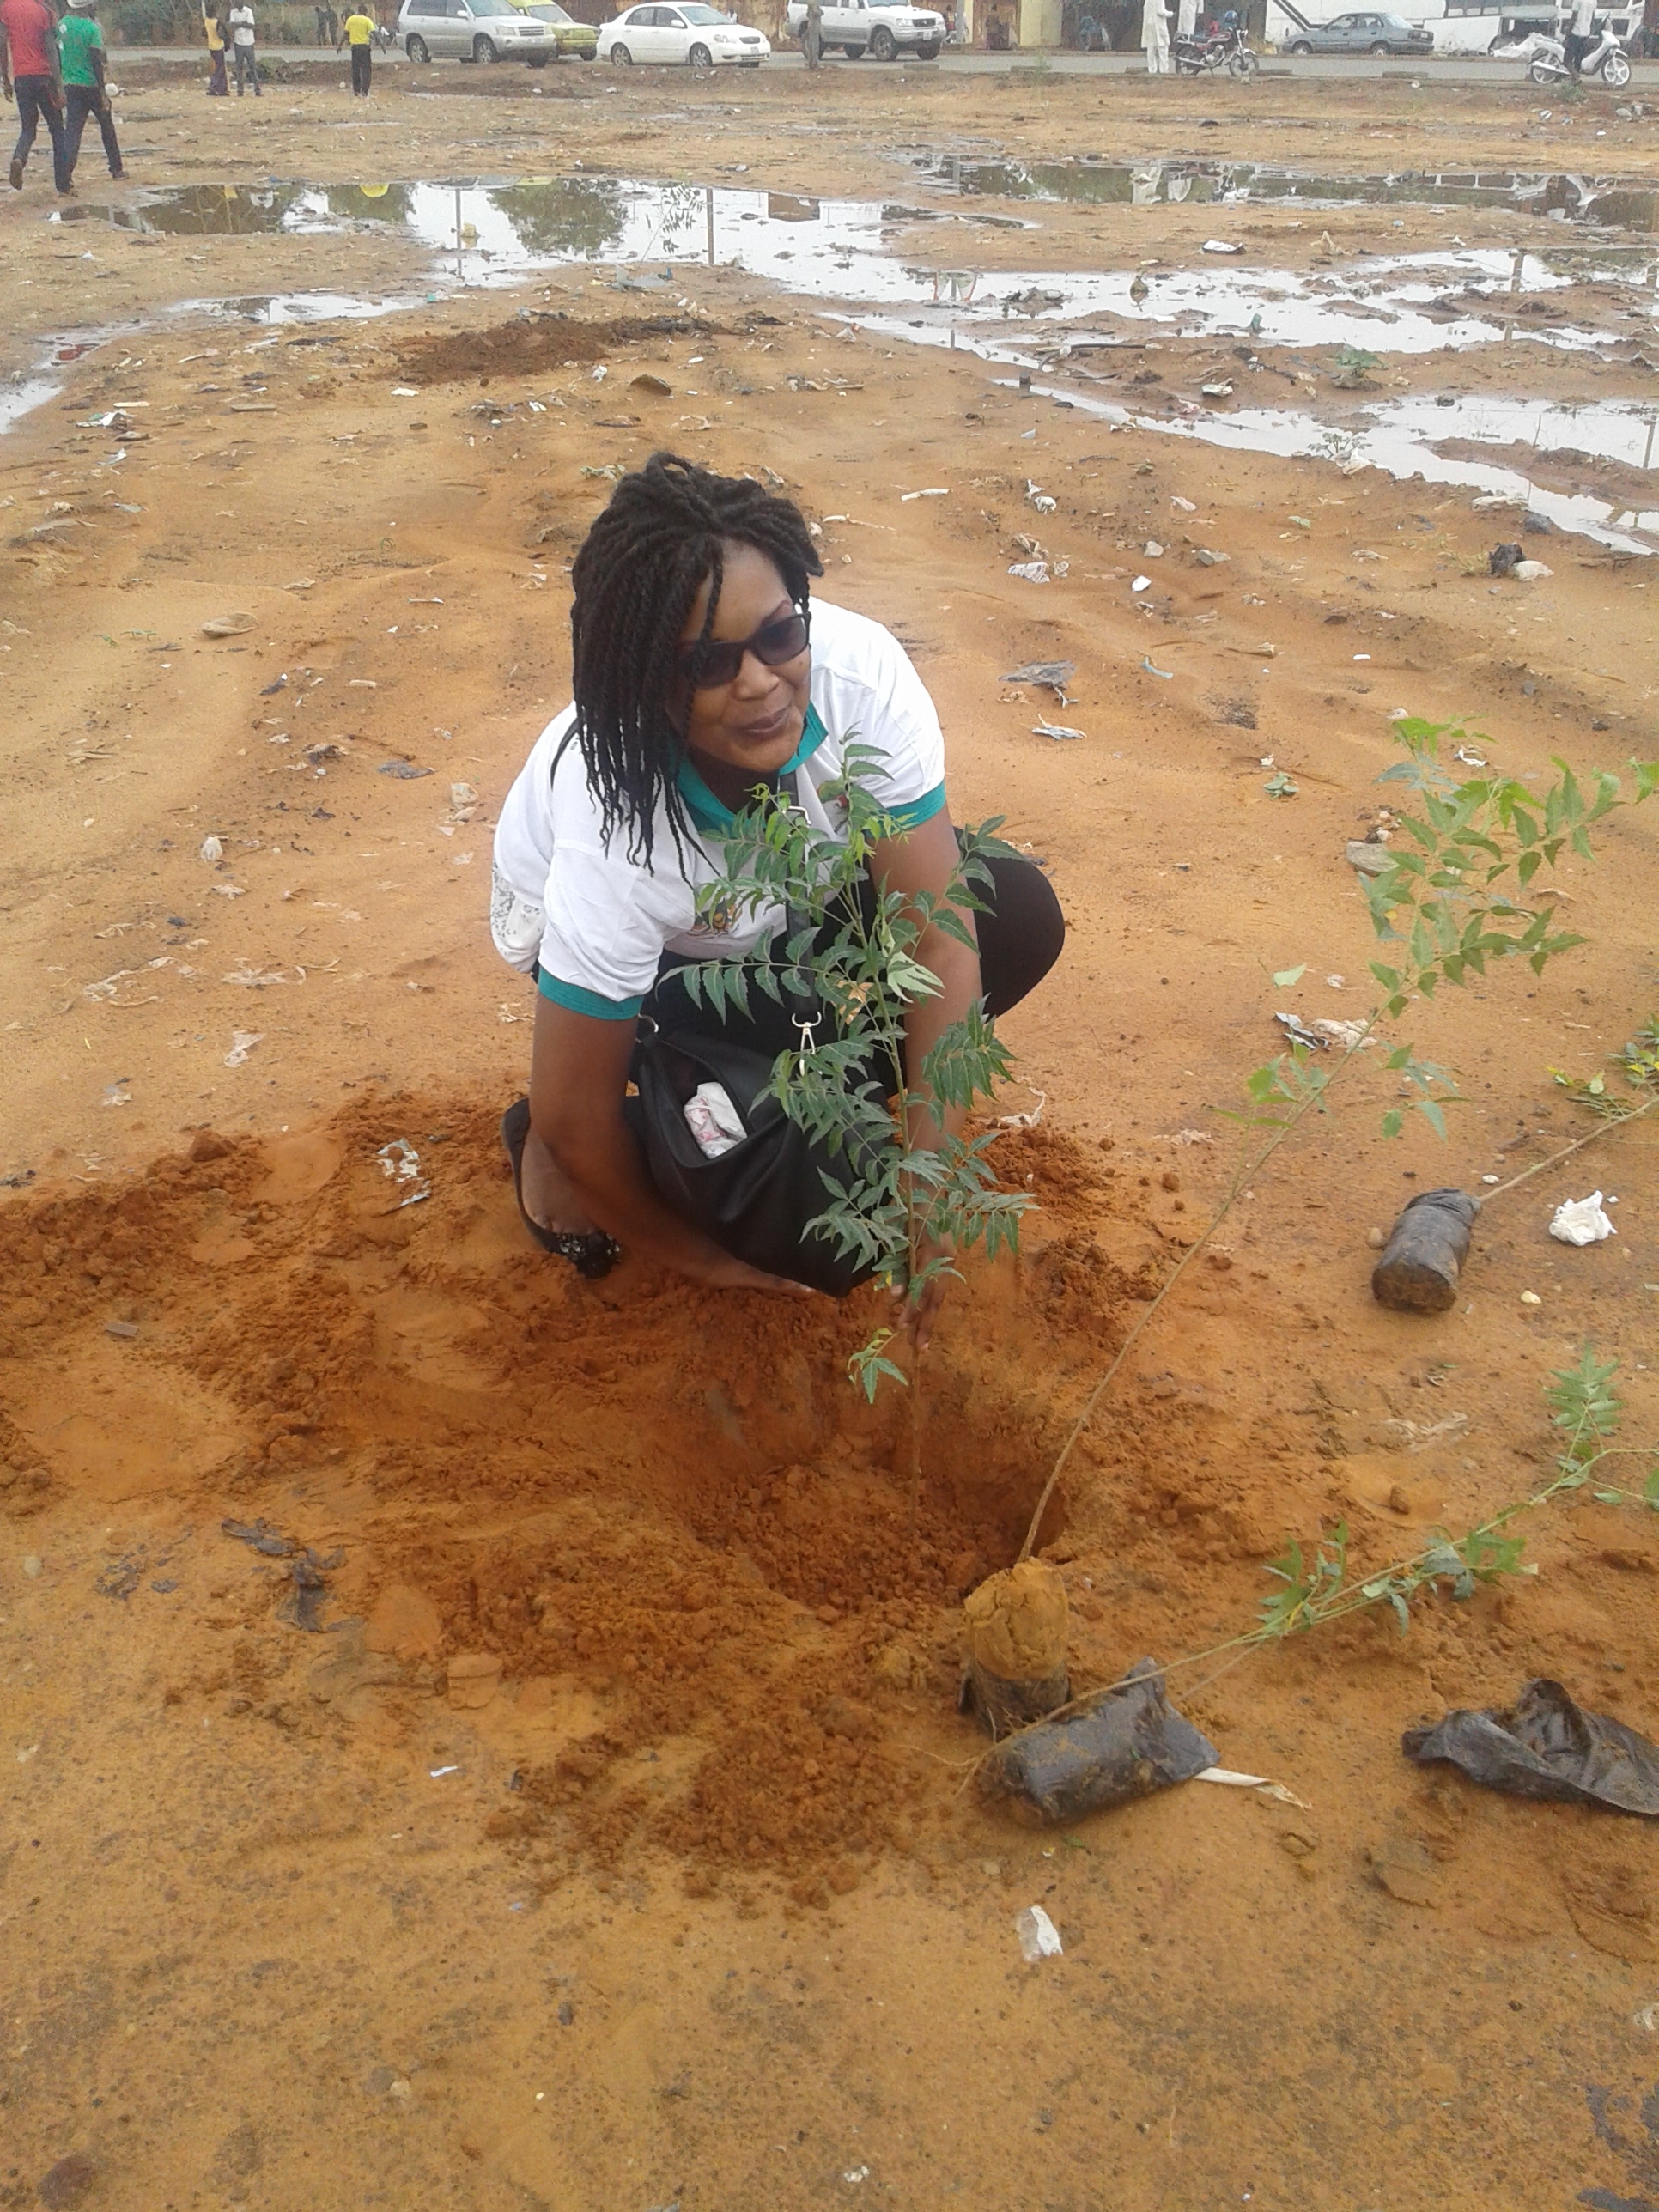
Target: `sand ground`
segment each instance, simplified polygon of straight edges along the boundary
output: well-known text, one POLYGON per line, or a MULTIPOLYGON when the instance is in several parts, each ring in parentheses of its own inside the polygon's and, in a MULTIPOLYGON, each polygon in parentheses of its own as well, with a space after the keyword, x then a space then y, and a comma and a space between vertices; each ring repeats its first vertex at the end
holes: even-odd
MULTIPOLYGON (((1659 1731, 1659 1521, 1572 1500, 1524 1527, 1536 1577, 1176 1674, 1177 1701, 1230 1766, 1273 1778, 1302 1804, 1197 1784, 1060 1832, 1030 1831, 972 1787, 981 1740, 953 1711, 959 1598, 1012 1555, 1076 1408, 1231 1169, 1244 1075, 1278 1048, 1273 1012, 1352 1018, 1374 945, 1346 842, 1376 828, 1400 709, 1479 732, 1493 764, 1544 779, 1659 754, 1652 444, 1596 442, 1659 410, 1650 226, 1601 232, 1509 204, 1077 204, 938 190, 909 156, 1268 161, 1328 176, 1522 170, 1659 179, 1653 115, 1529 94, 1381 83, 1247 87, 832 70, 710 83, 441 70, 383 87, 367 112, 303 72, 257 106, 205 101, 193 74, 128 70, 131 181, 55 222, 40 167, 0 208, 1 373, 52 388, 0 438, 0 683, 5 701, 0 1168, 0 2203, 790 2212, 869 2199, 918 2212, 1308 2212, 1659 2203, 1659 1893, 1638 1820, 1525 1804, 1401 1756, 1401 1731, 1449 1705, 1504 1703, 1530 1674, 1659 1731), (520 1085, 530 1034, 484 925, 491 825, 502 793, 568 680, 566 573, 606 474, 669 444, 717 467, 772 472, 821 528, 826 593, 890 623, 939 703, 958 817, 1006 817, 1064 902, 1064 969, 1009 1022, 1006 1175, 1041 1202, 1018 1264, 980 1269, 929 1355, 921 1523, 894 1474, 906 1416, 860 1410, 842 1371, 872 1301, 826 1313, 717 1297, 623 1267, 597 1291, 522 1242, 495 1122, 520 1085), (1033 373, 822 312, 829 234, 787 202, 882 203, 882 264, 962 301, 1011 272, 1139 274, 1152 296, 1069 325, 1122 343, 1068 360, 1017 316, 1033 373), (688 228, 659 260, 486 261, 490 234, 438 257, 393 196, 423 179, 586 177, 685 187, 688 228), (1395 350, 1334 383, 1335 345, 1216 327, 1226 242, 1239 272, 1327 303, 1400 256, 1445 257, 1419 303, 1503 325, 1489 341, 1395 350), (1488 462, 1600 520, 1524 540, 1553 573, 1493 581, 1488 550, 1520 528, 1473 487, 1364 466, 1365 409, 1449 401, 1443 460, 1488 462), (701 187, 783 197, 757 214, 773 258, 698 265, 701 187), (1191 434, 1192 426, 1297 410, 1332 433, 1318 458, 1191 434), (1463 291, 1468 252, 1532 256, 1554 281, 1502 310, 1463 291), (305 229, 251 226, 270 179, 329 189, 305 229), (266 322, 273 295, 412 303, 364 319, 266 322), (417 1152, 429 1198, 392 1212, 379 1152, 417 1152), (1028 1967, 1014 1916, 1044 1905, 1066 1946, 1028 1967), (1035 659, 1076 663, 1065 708, 1006 672, 1035 659), (1480 410, 1516 402, 1532 427, 1495 446, 1480 410)), ((1540 976, 1504 967, 1391 1028, 1455 1075, 1446 1142, 1378 1134, 1393 1079, 1367 1063, 1256 1181, 1139 1346, 1044 1533, 1072 1598, 1073 1680, 1238 1633, 1287 1537, 1351 1528, 1367 1571, 1545 1480, 1553 1446, 1542 1389, 1588 1338, 1621 1359, 1626 1437, 1658 1436, 1659 1148, 1648 1122, 1498 1200, 1455 1305, 1432 1319, 1371 1300, 1368 1238, 1415 1190, 1512 1173, 1588 1127, 1551 1070, 1586 1076, 1658 1010, 1659 816, 1608 823, 1593 864, 1569 860, 1562 912, 1587 941, 1540 976), (1583 1252, 1545 1233, 1559 1199, 1616 1192, 1619 1236, 1583 1252)))

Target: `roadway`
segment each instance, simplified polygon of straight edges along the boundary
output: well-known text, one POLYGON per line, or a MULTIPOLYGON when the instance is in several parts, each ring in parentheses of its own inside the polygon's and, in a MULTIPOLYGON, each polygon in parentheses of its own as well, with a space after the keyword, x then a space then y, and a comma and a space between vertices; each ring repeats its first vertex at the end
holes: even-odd
MULTIPOLYGON (((1436 84, 1513 86, 1525 82, 1524 65, 1480 57, 1444 57, 1414 64, 1399 58, 1307 58, 1264 54, 1259 75, 1270 78, 1407 81, 1430 89, 1436 84)), ((1059 74, 1107 76, 1146 75, 1141 52, 1086 53, 1066 51, 1018 50, 1008 52, 947 52, 932 64, 902 59, 892 66, 952 74, 1059 74)), ((150 62, 199 62, 205 75, 205 57, 201 48, 124 46, 112 49, 112 72, 118 77, 150 62)), ((268 61, 336 62, 343 74, 347 58, 313 46, 262 47, 262 58, 268 61)), ((1644 88, 1659 88, 1659 61, 1633 61, 1632 83, 1626 96, 1641 96, 1644 88)), ((805 68, 801 56, 792 48, 775 52, 763 66, 773 70, 805 68)), ((374 53, 376 69, 412 67, 399 47, 374 53)), ((830 56, 825 66, 839 69, 854 67, 841 56, 830 56)), ((866 59, 855 66, 870 74, 884 66, 866 59)), ((439 63, 429 65, 444 70, 472 66, 465 63, 439 63)), ((599 66, 568 62, 563 67, 599 66)))

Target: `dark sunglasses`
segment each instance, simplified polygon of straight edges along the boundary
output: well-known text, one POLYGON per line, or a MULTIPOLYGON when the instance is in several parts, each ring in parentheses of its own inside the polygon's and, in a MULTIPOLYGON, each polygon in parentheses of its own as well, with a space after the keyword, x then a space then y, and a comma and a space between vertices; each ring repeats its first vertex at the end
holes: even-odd
POLYGON ((682 651, 678 662, 679 672, 696 690, 713 690, 727 686, 738 678, 745 656, 751 653, 766 666, 777 667, 793 660, 808 648, 810 629, 807 615, 796 610, 787 616, 768 622, 743 641, 706 640, 682 651))

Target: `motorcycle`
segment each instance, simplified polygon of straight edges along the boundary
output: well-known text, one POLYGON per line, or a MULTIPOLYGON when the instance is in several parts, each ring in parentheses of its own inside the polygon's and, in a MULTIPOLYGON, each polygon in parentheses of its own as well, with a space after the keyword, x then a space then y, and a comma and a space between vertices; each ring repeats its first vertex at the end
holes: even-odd
POLYGON ((1259 64, 1241 28, 1233 28, 1212 37, 1177 36, 1172 45, 1172 57, 1177 75, 1198 76, 1224 70, 1235 78, 1244 79, 1254 74, 1259 64))
POLYGON ((1620 89, 1631 81, 1631 65, 1620 40, 1604 18, 1596 18, 1588 46, 1574 69, 1566 60, 1564 37, 1534 32, 1512 47, 1494 51, 1498 58, 1527 61, 1531 81, 1542 87, 1554 86, 1598 76, 1609 88, 1620 89))

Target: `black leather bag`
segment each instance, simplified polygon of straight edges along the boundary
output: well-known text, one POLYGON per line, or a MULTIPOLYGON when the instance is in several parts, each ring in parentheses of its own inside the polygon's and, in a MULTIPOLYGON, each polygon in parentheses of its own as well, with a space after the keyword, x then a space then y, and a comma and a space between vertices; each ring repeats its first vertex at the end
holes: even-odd
POLYGON ((823 1175, 847 1188, 851 1178, 847 1151, 833 1154, 789 1119, 779 1100, 768 1094, 774 1058, 717 1036, 682 1030, 649 1036, 635 1053, 632 1072, 639 1092, 627 1114, 641 1139, 651 1178, 665 1205, 726 1250, 755 1267, 840 1297, 871 1278, 872 1267, 842 1254, 828 1235, 807 1232, 807 1225, 833 1203, 823 1175), (722 1085, 748 1133, 718 1158, 705 1156, 684 1117, 684 1104, 705 1080, 722 1085))

